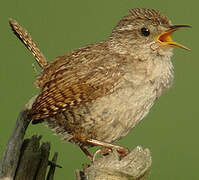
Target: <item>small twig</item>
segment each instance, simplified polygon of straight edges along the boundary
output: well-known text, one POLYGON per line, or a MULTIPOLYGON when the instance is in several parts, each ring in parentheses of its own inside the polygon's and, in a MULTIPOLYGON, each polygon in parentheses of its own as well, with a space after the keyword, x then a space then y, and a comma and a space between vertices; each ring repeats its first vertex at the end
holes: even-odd
POLYGON ((58 154, 56 151, 52 159, 52 163, 50 164, 50 168, 47 176, 47 180, 53 180, 54 176, 55 168, 57 167, 56 163, 58 154))

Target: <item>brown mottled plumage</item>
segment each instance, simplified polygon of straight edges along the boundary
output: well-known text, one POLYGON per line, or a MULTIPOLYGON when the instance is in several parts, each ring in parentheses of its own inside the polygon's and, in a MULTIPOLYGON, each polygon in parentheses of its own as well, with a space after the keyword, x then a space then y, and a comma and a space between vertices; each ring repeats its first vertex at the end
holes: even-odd
POLYGON ((170 38, 170 34, 178 28, 187 26, 183 25, 179 26, 172 26, 168 18, 158 11, 151 9, 138 9, 131 9, 128 14, 122 18, 114 29, 108 40, 93 44, 73 51, 57 58, 53 61, 48 63, 37 47, 28 33, 14 21, 10 21, 13 30, 24 43, 33 53, 41 67, 45 68, 35 83, 41 90, 34 103, 30 112, 29 116, 35 123, 43 121, 65 140, 78 144, 87 153, 84 146, 100 145, 108 147, 121 147, 110 144, 124 136, 139 122, 144 118, 157 98, 167 89, 171 86, 173 79, 173 67, 170 58, 172 55, 172 46, 176 46, 185 47, 175 42, 170 38))

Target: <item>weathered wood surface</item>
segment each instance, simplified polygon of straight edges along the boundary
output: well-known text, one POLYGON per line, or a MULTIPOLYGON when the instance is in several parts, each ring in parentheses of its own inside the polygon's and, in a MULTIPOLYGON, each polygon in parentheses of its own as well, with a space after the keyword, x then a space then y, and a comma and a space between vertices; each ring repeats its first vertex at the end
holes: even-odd
POLYGON ((15 180, 35 180, 33 179, 41 180, 45 179, 46 172, 48 165, 48 161, 50 150, 50 144, 48 143, 43 143, 40 147, 40 143, 41 135, 39 138, 38 136, 34 136, 30 139, 25 139, 21 149, 21 155, 19 160, 17 170, 16 168, 15 180))
POLYGON ((0 178, 14 179, 15 173, 18 163, 20 155, 21 147, 22 146, 26 130, 29 124, 29 121, 27 117, 28 110, 32 105, 34 98, 30 100, 30 101, 21 112, 20 112, 18 117, 13 131, 11 136, 10 137, 7 145, 5 149, 3 154, 1 163, 0 168, 0 178))

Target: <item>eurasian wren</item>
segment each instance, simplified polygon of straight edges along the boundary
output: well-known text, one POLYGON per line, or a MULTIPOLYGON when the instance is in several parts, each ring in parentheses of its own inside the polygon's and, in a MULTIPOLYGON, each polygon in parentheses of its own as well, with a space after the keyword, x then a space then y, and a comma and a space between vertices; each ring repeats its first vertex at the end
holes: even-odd
POLYGON ((186 49, 184 46, 172 40, 171 35, 173 32, 183 27, 191 27, 187 25, 172 25, 168 18, 157 10, 137 8, 129 11, 127 15, 122 18, 113 30, 108 40, 102 41, 73 51, 57 58, 51 62, 47 62, 45 58, 37 47, 30 36, 16 21, 10 20, 9 22, 14 32, 34 55, 38 63, 43 69, 42 73, 37 79, 35 85, 42 90, 35 100, 31 110, 29 116, 33 124, 43 121, 58 134, 62 136, 64 140, 72 142, 78 145, 88 155, 87 147, 96 145, 100 145, 109 148, 116 148, 119 152, 125 149, 111 143, 123 137, 137 124, 147 115, 155 100, 159 98, 163 92, 171 87, 173 79, 173 66, 171 60, 173 46, 177 46, 186 49))

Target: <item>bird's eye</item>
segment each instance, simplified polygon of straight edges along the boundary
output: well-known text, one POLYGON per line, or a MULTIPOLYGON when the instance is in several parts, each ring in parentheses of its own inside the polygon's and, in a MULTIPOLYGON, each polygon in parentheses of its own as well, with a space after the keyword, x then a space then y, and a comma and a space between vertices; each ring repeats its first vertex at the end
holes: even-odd
POLYGON ((150 34, 150 30, 147 28, 143 27, 141 30, 141 34, 144 36, 149 36, 150 34))

